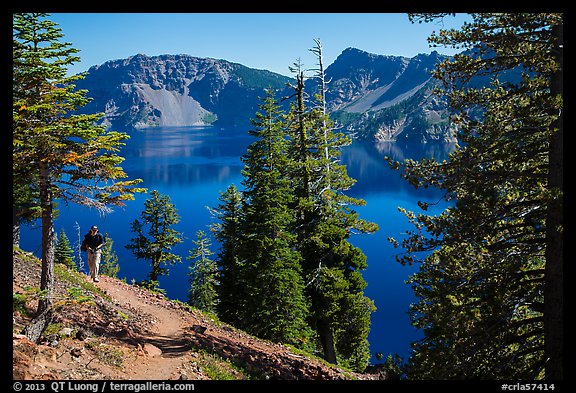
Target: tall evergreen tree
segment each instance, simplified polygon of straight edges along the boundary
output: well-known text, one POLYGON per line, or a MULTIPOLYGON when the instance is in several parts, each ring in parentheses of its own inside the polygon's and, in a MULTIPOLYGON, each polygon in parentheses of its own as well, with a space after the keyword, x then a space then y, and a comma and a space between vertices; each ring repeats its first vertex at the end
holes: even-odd
POLYGON ((244 232, 246 237, 243 246, 247 253, 243 273, 248 276, 249 289, 251 297, 245 311, 253 317, 246 319, 248 330, 262 337, 299 346, 307 345, 309 335, 306 320, 308 310, 303 291, 304 285, 300 270, 300 256, 295 247, 295 237, 290 231, 289 225, 293 220, 293 213, 290 208, 292 194, 286 172, 288 161, 283 116, 272 92, 268 90, 253 123, 255 129, 249 132, 258 139, 249 146, 247 152, 242 158, 245 166, 242 172, 244 176, 244 203, 245 219, 244 232))
POLYGON ((102 250, 101 259, 99 270, 99 274, 108 276, 116 278, 120 268, 118 261, 118 257, 116 253, 113 248, 114 240, 110 237, 108 233, 104 233, 104 244, 101 249, 102 250))
POLYGON ((203 311, 207 311, 211 313, 215 313, 218 300, 217 294, 218 278, 218 268, 215 262, 210 258, 214 253, 210 250, 211 244, 205 233, 200 230, 196 232, 197 240, 193 241, 195 248, 191 250, 187 259, 191 260, 189 272, 191 286, 188 295, 188 303, 193 306, 203 311))
POLYGON ((243 258, 242 253, 244 235, 242 231, 245 220, 242 208, 243 204, 243 196, 233 183, 218 197, 221 203, 213 211, 218 222, 211 228, 220 245, 216 260, 220 272, 219 279, 217 313, 220 319, 235 326, 240 327, 243 319, 243 314, 249 294, 241 273, 246 262, 243 258))
MULTIPOLYGON (((435 75, 442 81, 454 112, 453 121, 460 126, 459 138, 464 144, 451 155, 449 162, 439 163, 429 160, 405 162, 405 177, 416 186, 435 186, 445 189, 448 198, 457 202, 438 217, 406 212, 417 228, 402 244, 408 253, 399 259, 404 263, 422 262, 419 271, 410 279, 420 300, 411 310, 413 323, 424 330, 425 338, 417 343, 409 365, 409 376, 413 378, 562 378, 562 328, 557 325, 562 319, 562 253, 555 251, 562 242, 562 183, 551 174, 552 164, 561 166, 562 120, 562 91, 555 83, 562 71, 561 14, 472 14, 473 21, 458 30, 442 31, 429 39, 434 44, 451 45, 469 50, 439 65, 435 75), (415 253, 420 251, 433 251, 421 261, 415 253)), ((444 15, 419 15, 412 18, 419 20, 431 20, 444 15)))
POLYGON ((304 92, 304 73, 298 63, 294 69, 296 73, 295 100, 288 115, 289 133, 292 142, 288 149, 293 160, 289 174, 296 197, 292 203, 296 215, 293 227, 298 239, 298 249, 302 257, 302 268, 307 286, 307 294, 311 302, 311 316, 312 324, 320 339, 325 359, 333 363, 340 362, 362 370, 368 364, 369 354, 367 337, 370 329, 370 315, 375 309, 372 301, 362 294, 366 284, 360 272, 366 268, 366 258, 360 249, 352 245, 348 240, 352 233, 372 233, 378 229, 377 225, 361 219, 351 207, 364 205, 365 201, 349 197, 345 193, 355 182, 348 174, 344 165, 339 164, 341 148, 351 143, 349 138, 336 130, 326 111, 325 98, 325 79, 320 41, 316 40, 316 47, 312 50, 319 59, 315 77, 318 81, 319 90, 311 104, 304 92))
POLYGON ((181 233, 171 227, 179 222, 180 218, 175 207, 168 196, 160 194, 157 190, 153 190, 150 197, 145 201, 143 210, 140 217, 141 221, 137 219, 132 222, 131 227, 131 231, 135 233, 136 237, 131 239, 131 243, 125 246, 129 250, 139 259, 149 260, 151 264, 151 270, 149 275, 150 283, 154 288, 157 284, 160 275, 168 275, 169 271, 166 265, 173 265, 181 261, 181 257, 170 252, 171 248, 183 241, 181 233), (145 232, 147 228, 147 235, 145 232))
POLYGON ((310 348, 317 345, 307 342, 311 330, 316 332, 326 359, 333 363, 341 363, 360 370, 366 367, 369 357, 367 337, 375 304, 362 293, 366 285, 361 273, 366 266, 366 257, 359 248, 353 246, 348 240, 352 233, 372 233, 378 226, 360 219, 351 206, 364 205, 364 201, 348 197, 344 193, 356 182, 347 175, 345 166, 339 164, 340 149, 350 143, 350 139, 336 131, 326 112, 324 74, 321 56, 321 46, 318 39, 313 51, 319 58, 319 67, 316 75, 320 81, 320 91, 310 108, 304 89, 304 72, 299 62, 293 70, 297 73, 294 99, 287 114, 281 111, 272 93, 268 92, 254 121, 255 129, 251 132, 257 139, 243 157, 244 192, 240 195, 234 186, 223 194, 217 212, 221 222, 216 229, 216 237, 222 246, 218 259, 221 270, 220 317, 240 327, 267 338, 310 348))
POLYGON ((66 76, 68 66, 79 60, 76 49, 72 48, 71 44, 59 41, 64 36, 55 23, 47 19, 47 14, 13 14, 13 190, 16 221, 19 217, 41 217, 42 227, 42 274, 40 287, 49 294, 39 301, 37 316, 25 330, 25 334, 36 342, 49 321, 54 277, 54 205, 56 198, 94 207, 105 212, 110 210, 109 205, 123 205, 125 201, 133 199, 133 193, 143 191, 134 186, 141 180, 122 180, 127 176, 119 165, 123 160, 117 153, 128 137, 125 133, 109 132, 94 124, 102 115, 73 115, 75 111, 87 104, 86 91, 75 89, 74 82, 84 75, 66 76))
POLYGON ((82 244, 83 238, 81 232, 81 228, 77 221, 76 223, 75 221, 74 229, 76 230, 76 241, 74 244, 74 248, 76 251, 76 256, 78 271, 82 272, 83 270, 84 272, 84 262, 82 258, 82 244))
POLYGON ((55 248, 54 262, 64 264, 69 268, 73 270, 77 270, 73 255, 73 250, 70 244, 70 242, 63 228, 62 227, 60 234, 57 238, 55 248))

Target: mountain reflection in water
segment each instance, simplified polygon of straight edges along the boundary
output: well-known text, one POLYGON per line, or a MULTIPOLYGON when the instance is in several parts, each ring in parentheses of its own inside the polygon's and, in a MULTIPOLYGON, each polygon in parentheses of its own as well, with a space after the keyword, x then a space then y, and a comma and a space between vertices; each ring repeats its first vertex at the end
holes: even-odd
MULTIPOLYGON (((419 338, 422 333, 411 327, 407 313, 409 304, 415 300, 410 287, 403 282, 417 267, 404 267, 395 262, 394 256, 401 251, 393 248, 386 238, 390 236, 400 239, 410 227, 405 217, 398 210, 398 206, 418 212, 417 200, 436 201, 443 195, 439 190, 417 190, 401 178, 399 172, 391 170, 383 157, 388 156, 394 159, 433 157, 439 160, 447 159, 448 153, 454 149, 454 145, 438 144, 410 145, 391 143, 376 144, 355 142, 342 150, 341 163, 347 165, 349 175, 358 182, 346 193, 366 200, 366 206, 355 207, 361 218, 377 223, 381 229, 373 235, 353 235, 350 240, 367 254, 368 269, 363 273, 367 282, 366 295, 375 301, 377 310, 372 317, 372 328, 369 338, 372 353, 398 353, 406 359, 410 349, 410 342, 419 338)), ((160 277, 160 286, 165 289, 169 298, 186 301, 190 284, 188 280, 189 262, 186 258, 193 246, 196 230, 203 230, 207 233, 214 220, 207 207, 217 207, 220 194, 232 183, 241 188, 243 164, 240 159, 253 139, 245 129, 236 128, 226 129, 206 127, 171 127, 131 132, 131 136, 121 153, 126 159, 121 165, 130 178, 143 178, 142 186, 170 196, 182 220, 173 228, 185 234, 185 241, 171 250, 182 257, 182 263, 169 267, 170 275, 160 277)), ((144 280, 149 275, 151 263, 137 259, 125 247, 134 235, 130 231, 130 223, 139 217, 148 194, 139 194, 123 208, 115 208, 114 212, 104 217, 83 206, 59 204, 60 213, 54 225, 57 233, 63 228, 73 244, 77 238, 76 223, 80 224, 82 237, 91 225, 97 225, 113 239, 120 266, 119 278, 126 278, 127 282, 144 280)), ((22 227, 21 247, 40 256, 40 223, 22 227)), ((429 213, 440 212, 443 206, 439 205, 430 209, 429 213)), ((212 251, 217 252, 218 243, 212 240, 212 251)))

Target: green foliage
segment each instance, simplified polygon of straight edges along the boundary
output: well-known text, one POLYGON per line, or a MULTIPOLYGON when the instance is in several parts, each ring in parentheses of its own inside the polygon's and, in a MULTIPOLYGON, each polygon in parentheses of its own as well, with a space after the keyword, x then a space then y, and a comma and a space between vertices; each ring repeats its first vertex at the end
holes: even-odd
POLYGON ((151 261, 152 269, 149 276, 151 283, 157 282, 158 277, 162 275, 167 275, 169 271, 166 265, 172 265, 181 261, 181 257, 170 252, 171 248, 175 245, 183 241, 182 235, 171 227, 179 222, 180 218, 175 207, 170 200, 169 196, 160 194, 157 190, 152 190, 150 198, 145 201, 144 205, 144 209, 141 214, 141 221, 137 219, 132 222, 131 229, 136 235, 126 247, 133 252, 137 259, 143 259, 151 261), (147 228, 147 234, 144 232, 147 228))
POLYGON ((15 292, 13 292, 13 312, 18 312, 23 315, 28 316, 29 312, 26 306, 26 304, 30 297, 30 289, 27 289, 25 293, 15 292))
POLYGON ((243 329, 264 338, 299 345, 308 342, 309 330, 306 325, 307 307, 303 294, 304 283, 300 273, 300 257, 294 249, 295 238, 289 231, 288 225, 292 220, 292 212, 289 208, 290 200, 289 181, 285 173, 288 162, 286 155, 286 142, 283 132, 283 117, 272 92, 268 91, 254 122, 255 129, 250 132, 258 139, 248 149, 242 160, 245 164, 243 172, 245 189, 244 194, 242 232, 243 232, 242 249, 238 255, 244 263, 240 275, 248 290, 244 303, 244 314, 241 320, 243 329))
POLYGON ((240 373, 237 367, 232 364, 229 360, 225 360, 216 354, 205 351, 198 351, 199 358, 198 362, 201 368, 210 380, 231 380, 244 379, 237 377, 240 373))
POLYGON ((43 332, 45 336, 56 335, 65 327, 62 323, 51 323, 45 328, 47 329, 43 332))
POLYGON ((79 272, 75 269, 70 269, 65 266, 61 264, 56 264, 54 267, 55 278, 60 281, 66 281, 76 286, 81 288, 85 291, 97 294, 102 297, 109 300, 111 298, 105 293, 91 281, 87 281, 84 274, 79 272))
POLYGON ((71 300, 80 304, 82 303, 89 302, 93 301, 93 297, 85 295, 82 288, 80 287, 73 287, 68 289, 67 294, 68 292, 68 296, 71 300))
MULTIPOLYGON (((84 75, 67 76, 67 67, 79 60, 78 51, 68 43, 61 41, 63 35, 57 24, 47 19, 47 13, 15 13, 13 17, 13 88, 12 127, 13 145, 12 168, 14 211, 18 219, 42 218, 42 269, 41 288, 52 293, 54 282, 54 230, 55 200, 59 199, 93 207, 102 212, 111 211, 110 205, 124 205, 126 200, 132 200, 135 192, 144 191, 136 186, 141 180, 124 180, 128 177, 120 166, 123 158, 117 155, 129 135, 112 131, 107 132, 96 124, 103 114, 77 114, 78 110, 88 103, 87 91, 76 89, 75 82, 84 75)), ((51 307, 51 293, 39 302, 38 315, 51 307)), ((27 332, 28 336, 35 341, 39 329, 31 327, 27 332)), ((46 323, 40 319, 37 323, 46 323)))
MULTIPOLYGON (((408 161, 393 166, 404 169, 404 177, 416 187, 434 186, 445 190, 446 199, 456 203, 438 216, 405 212, 416 228, 400 243, 407 252, 397 258, 402 263, 420 263, 420 269, 409 279, 419 300, 410 307, 412 323, 424 331, 424 338, 413 345, 414 353, 408 361, 407 377, 418 379, 527 379, 542 378, 546 367, 545 342, 545 265, 552 262, 546 255, 548 240, 547 224, 549 207, 557 197, 548 185, 551 137, 558 132, 557 121, 563 102, 551 89, 551 79, 559 69, 553 50, 556 44, 552 28, 563 21, 559 14, 472 14, 473 22, 465 24, 460 30, 441 31, 429 39, 436 44, 460 46, 471 50, 439 65, 434 76, 441 80, 454 113, 452 121, 460 127, 459 138, 464 144, 451 154, 448 162, 439 163, 432 160, 408 161), (517 81, 501 82, 501 76, 510 69, 520 76, 517 81), (490 79, 489 85, 479 83, 478 78, 490 79)), ((424 20, 438 16, 423 15, 424 20)))
POLYGON ((210 257, 214 254, 210 250, 211 244, 205 233, 201 230, 196 233, 198 239, 192 243, 196 246, 194 250, 190 251, 188 258, 191 262, 189 269, 189 273, 191 285, 188 296, 188 303, 192 306, 209 313, 214 313, 216 308, 217 302, 218 269, 216 263, 210 257))
POLYGON ((199 356, 195 356, 198 365, 207 376, 212 380, 253 380, 264 379, 258 369, 246 365, 244 359, 234 358, 225 358, 222 354, 215 351, 211 351, 206 348, 196 347, 195 345, 191 345, 191 349, 199 356))
POLYGON ((120 269, 118 262, 118 257, 116 253, 113 249, 114 242, 112 238, 106 232, 104 235, 104 243, 101 249, 102 250, 100 266, 99 270, 99 274, 105 275, 116 278, 118 273, 120 269))
POLYGON ((217 313, 221 319, 235 326, 240 326, 244 307, 244 302, 248 295, 248 286, 242 280, 241 273, 246 262, 240 258, 240 254, 244 237, 242 231, 242 226, 245 221, 242 206, 244 198, 233 183, 219 197, 220 204, 213 211, 219 222, 212 227, 216 239, 220 242, 220 249, 217 255, 216 261, 220 272, 218 292, 219 302, 217 306, 217 313))
MULTIPOLYGON (((46 14, 27 14, 14 14, 13 67, 13 156, 14 190, 30 191, 29 195, 40 195, 40 169, 45 168, 51 173, 50 180, 55 199, 61 198, 107 211, 106 204, 123 205, 125 200, 133 199, 133 193, 142 191, 135 187, 141 180, 120 180, 127 176, 118 165, 124 160, 117 154, 128 134, 111 131, 106 133, 103 128, 95 125, 101 114, 85 115, 71 114, 88 103, 85 90, 76 90, 74 83, 84 75, 66 77, 67 66, 79 61, 78 50, 59 40, 64 36, 55 23, 48 20, 46 14)), ((25 198, 28 204, 40 205, 37 198, 25 198)))
POLYGON ((33 299, 43 299, 47 296, 48 292, 47 290, 41 290, 37 287, 26 287, 24 293, 18 293, 20 292, 13 293, 14 309, 18 308, 24 311, 27 302, 33 299))
MULTIPOLYGON (((377 225, 360 219, 358 215, 351 207, 366 204, 363 200, 352 198, 344 194, 356 181, 347 175, 346 167, 339 163, 340 149, 350 143, 350 139, 335 129, 325 110, 324 99, 324 76, 320 65, 316 76, 320 92, 315 97, 312 108, 307 108, 303 94, 304 74, 297 69, 296 101, 288 114, 290 145, 288 150, 292 159, 289 175, 295 196, 292 206, 295 212, 295 220, 292 226, 297 237, 297 249, 302 257, 302 273, 307 286, 306 293, 311 303, 310 320, 322 343, 324 355, 327 361, 348 364, 361 371, 368 363, 369 355, 367 338, 370 322, 370 315, 374 310, 374 304, 361 293, 366 285, 360 273, 366 266, 366 258, 359 248, 353 246, 348 240, 352 233, 372 233, 378 229, 377 225), (345 333, 354 326, 350 334, 345 333)), ((316 51, 321 65, 321 48, 317 47, 316 51)))
POLYGON ((390 380, 396 380, 401 379, 404 375, 404 371, 405 365, 402 359, 399 355, 395 355, 389 354, 386 359, 384 365, 384 369, 387 375, 390 380))
POLYGON ((137 282, 133 282, 133 284, 146 289, 152 292, 162 294, 166 294, 166 291, 160 287, 159 286, 159 282, 156 280, 144 280, 137 282))
POLYGON ((239 64, 234 64, 234 73, 240 85, 250 88, 259 88, 262 86, 268 86, 273 89, 279 89, 285 86, 290 80, 290 78, 267 71, 263 70, 254 70, 239 64))
POLYGON ((280 109, 272 92, 268 91, 253 122, 255 128, 251 132, 257 139, 242 158, 245 191, 241 194, 233 185, 220 197, 221 204, 214 210, 220 222, 214 228, 216 239, 222 244, 217 259, 220 270, 220 286, 218 314, 222 320, 262 337, 290 344, 311 351, 316 349, 316 338, 324 344, 323 353, 328 361, 364 370, 370 357, 367 338, 370 327, 370 315, 374 310, 374 303, 362 294, 365 284, 361 272, 366 266, 366 256, 348 240, 352 233, 371 233, 378 229, 376 225, 362 220, 350 206, 363 205, 364 201, 343 194, 356 182, 347 175, 345 166, 339 164, 340 148, 350 143, 349 138, 336 131, 325 110, 324 99, 325 87, 320 44, 312 50, 319 58, 319 92, 312 107, 307 107, 304 97, 304 72, 297 74, 295 99, 287 113, 280 109))
POLYGON ((70 269, 76 270, 77 268, 74 259, 74 251, 71 246, 68 238, 63 228, 62 228, 60 232, 60 236, 58 236, 55 248, 54 255, 54 262, 63 264, 70 269))
POLYGON ((90 293, 94 293, 110 301, 110 297, 105 293, 91 281, 87 281, 84 273, 80 273, 75 269, 71 269, 61 264, 55 264, 54 267, 54 271, 55 279, 59 281, 65 281, 70 283, 77 287, 81 288, 85 291, 90 293))
POLYGON ((102 342, 102 339, 97 339, 86 342, 85 347, 93 352, 100 361, 105 364, 116 367, 121 368, 123 365, 124 358, 125 356, 123 351, 117 347, 110 345, 105 342, 102 342))

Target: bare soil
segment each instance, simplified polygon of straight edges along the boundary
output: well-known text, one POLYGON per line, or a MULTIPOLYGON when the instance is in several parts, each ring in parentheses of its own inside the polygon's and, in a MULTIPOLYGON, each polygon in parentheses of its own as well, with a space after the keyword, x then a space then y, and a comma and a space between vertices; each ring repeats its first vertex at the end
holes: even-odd
POLYGON ((104 380, 246 379, 323 380, 376 379, 377 375, 354 373, 329 364, 320 359, 302 354, 290 347, 257 338, 214 319, 181 303, 172 301, 161 295, 107 276, 101 276, 99 283, 93 283, 88 276, 74 273, 71 279, 64 279, 57 273, 53 318, 40 343, 33 343, 19 333, 34 313, 38 301, 29 289, 40 286, 40 262, 30 254, 15 250, 13 260, 13 292, 19 300, 14 302, 13 321, 13 379, 104 380), (15 307, 18 301, 23 307, 15 307))

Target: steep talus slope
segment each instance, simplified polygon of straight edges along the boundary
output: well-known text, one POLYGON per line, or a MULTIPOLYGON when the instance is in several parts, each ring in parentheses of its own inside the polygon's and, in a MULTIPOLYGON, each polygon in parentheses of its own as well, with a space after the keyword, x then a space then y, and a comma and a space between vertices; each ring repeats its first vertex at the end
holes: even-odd
MULTIPOLYGON (((89 68, 86 78, 77 82, 78 88, 86 89, 93 100, 81 111, 86 113, 103 112, 105 116, 103 124, 119 130, 128 130, 158 126, 193 126, 198 125, 243 126, 249 125, 267 88, 276 89, 278 97, 290 96, 294 91, 286 85, 294 80, 265 70, 257 70, 223 60, 180 55, 147 56, 139 54, 126 59, 114 60, 89 68)), ((412 58, 372 54, 355 48, 348 48, 341 53, 335 61, 326 68, 327 93, 327 108, 334 120, 356 138, 375 141, 455 141, 454 132, 449 126, 446 100, 431 94, 436 83, 431 77, 431 72, 437 63, 446 58, 436 52, 418 55, 412 58)), ((311 98, 318 88, 316 79, 310 74, 305 85, 311 98)))
POLYGON ((77 82, 78 88, 89 90, 87 95, 93 99, 82 111, 86 113, 105 112, 104 125, 125 130, 157 126, 187 126, 212 124, 229 125, 248 124, 251 115, 256 112, 259 99, 265 88, 283 89, 289 78, 264 70, 257 70, 223 60, 195 57, 187 55, 164 55, 150 57, 140 54, 126 59, 114 60, 90 68, 85 78, 77 82))
POLYGON ((420 54, 412 58, 376 55, 353 48, 347 48, 326 70, 326 76, 329 81, 327 97, 332 113, 332 117, 346 130, 359 139, 378 141, 411 141, 422 143, 433 141, 455 142, 454 131, 449 125, 446 101, 432 93, 435 83, 431 74, 437 63, 447 58, 435 52, 428 54, 420 54))
POLYGON ((327 99, 329 111, 342 110, 362 99, 367 95, 378 91, 380 95, 385 93, 393 83, 404 71, 409 63, 409 59, 397 56, 376 55, 353 48, 348 48, 341 53, 333 63, 327 67, 326 72, 328 83, 327 99))

